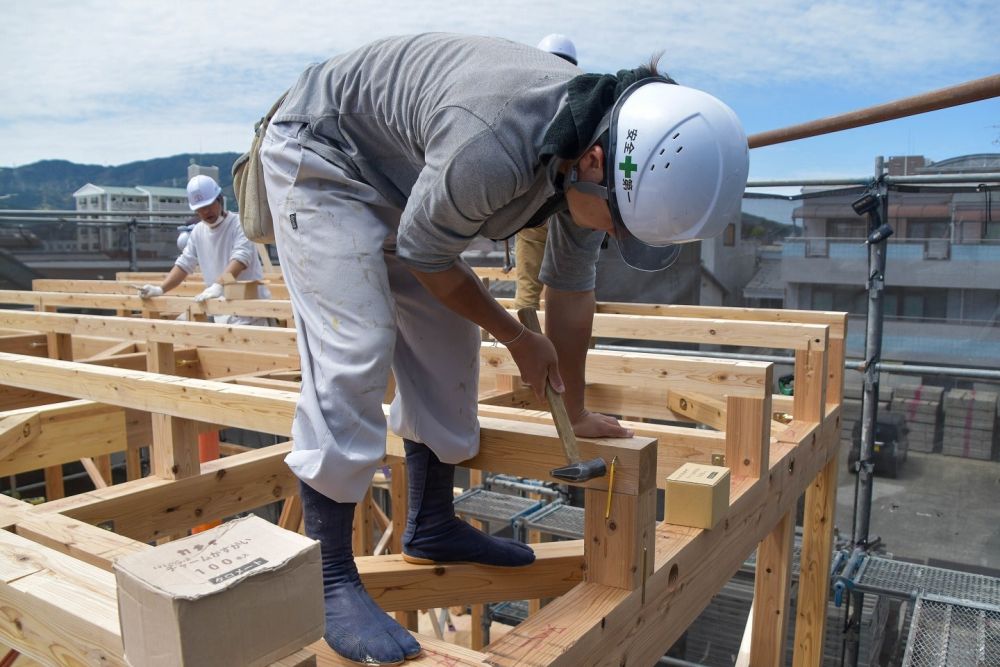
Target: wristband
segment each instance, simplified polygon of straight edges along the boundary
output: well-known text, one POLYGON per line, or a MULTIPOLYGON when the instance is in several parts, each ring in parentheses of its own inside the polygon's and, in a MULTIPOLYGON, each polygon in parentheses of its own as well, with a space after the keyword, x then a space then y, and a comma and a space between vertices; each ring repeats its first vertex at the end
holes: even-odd
POLYGON ((514 343, 522 337, 527 329, 522 323, 522 327, 518 334, 508 341, 496 341, 500 344, 506 347, 514 343))

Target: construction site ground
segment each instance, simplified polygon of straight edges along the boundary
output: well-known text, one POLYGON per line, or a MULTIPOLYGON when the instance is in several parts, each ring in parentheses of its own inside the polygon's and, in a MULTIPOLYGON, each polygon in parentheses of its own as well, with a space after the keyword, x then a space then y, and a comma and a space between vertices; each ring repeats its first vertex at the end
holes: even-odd
MULTIPOLYGON (((911 451, 896 479, 875 477, 870 535, 881 537, 886 551, 898 559, 939 567, 1000 576, 1000 521, 998 517, 997 500, 1000 495, 1000 464, 994 461, 984 461, 911 451)), ((841 469, 837 495, 836 528, 842 538, 850 537, 855 493, 855 475, 847 473, 847 447, 842 446, 840 453, 841 469)))

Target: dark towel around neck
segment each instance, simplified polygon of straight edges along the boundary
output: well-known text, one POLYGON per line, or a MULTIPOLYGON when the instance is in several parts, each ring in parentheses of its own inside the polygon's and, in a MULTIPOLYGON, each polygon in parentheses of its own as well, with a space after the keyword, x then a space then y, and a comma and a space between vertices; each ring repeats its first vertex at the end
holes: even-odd
POLYGON ((665 75, 658 75, 648 67, 644 66, 629 70, 619 70, 617 75, 605 74, 582 74, 569 81, 567 91, 567 104, 558 112, 545 134, 540 154, 543 164, 548 162, 553 156, 564 159, 576 159, 589 147, 589 143, 600 121, 618 98, 629 86, 639 80, 656 76, 661 76, 671 83, 675 82, 665 75))

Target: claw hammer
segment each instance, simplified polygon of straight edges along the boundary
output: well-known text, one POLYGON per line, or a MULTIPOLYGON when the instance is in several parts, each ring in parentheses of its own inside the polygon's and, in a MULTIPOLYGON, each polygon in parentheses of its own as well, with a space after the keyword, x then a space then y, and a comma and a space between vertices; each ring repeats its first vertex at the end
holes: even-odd
MULTIPOLYGON (((601 457, 586 461, 581 460, 572 425, 560 393, 558 393, 546 379, 545 393, 555 425, 567 459, 567 465, 550 470, 551 477, 568 482, 580 483, 603 476, 607 473, 606 463, 601 457)), ((527 307, 517 310, 518 318, 525 327, 535 333, 542 333, 537 313, 534 308, 527 307)))

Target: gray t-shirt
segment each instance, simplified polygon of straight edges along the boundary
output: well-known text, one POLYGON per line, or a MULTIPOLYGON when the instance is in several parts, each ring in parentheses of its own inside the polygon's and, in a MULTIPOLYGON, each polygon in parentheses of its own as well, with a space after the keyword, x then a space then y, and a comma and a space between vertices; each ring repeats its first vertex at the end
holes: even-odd
MULTIPOLYGON (((546 130, 565 99, 567 82, 581 72, 564 60, 532 47, 499 39, 434 33, 383 39, 308 68, 293 86, 273 122, 300 122, 308 125, 300 136, 302 144, 370 185, 401 211, 395 250, 403 261, 424 272, 448 269, 477 235, 500 240, 515 234, 555 191, 556 159, 544 168, 537 157, 546 130)), ((603 235, 574 225, 566 213, 552 227, 540 278, 554 288, 586 291, 594 287, 596 258, 603 235)))

